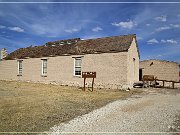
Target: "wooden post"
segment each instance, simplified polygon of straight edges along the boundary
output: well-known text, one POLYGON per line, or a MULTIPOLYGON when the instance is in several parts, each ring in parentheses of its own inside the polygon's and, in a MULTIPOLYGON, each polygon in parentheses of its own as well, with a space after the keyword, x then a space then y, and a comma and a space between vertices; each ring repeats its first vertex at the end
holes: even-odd
POLYGON ((143 79, 143 88, 145 88, 145 83, 143 79))
POLYGON ((164 89, 165 82, 163 79, 163 87, 164 89))
POLYGON ((86 78, 84 78, 84 92, 85 90, 85 82, 86 78))
POLYGON ((92 84, 92 92, 93 90, 94 79, 93 77, 92 84))
POLYGON ((174 90, 174 82, 172 80, 172 86, 174 90))

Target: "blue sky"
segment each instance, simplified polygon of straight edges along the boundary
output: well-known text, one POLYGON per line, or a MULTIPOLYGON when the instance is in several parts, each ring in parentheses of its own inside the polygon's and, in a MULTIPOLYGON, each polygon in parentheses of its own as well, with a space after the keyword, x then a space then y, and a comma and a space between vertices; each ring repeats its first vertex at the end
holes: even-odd
MULTIPOLYGON (((148 59, 160 59, 180 62, 180 3, 162 4, 164 3, 154 4, 145 3, 141 4, 128 3, 130 4, 120 3, 95 3, 91 4, 87 3, 71 3, 67 4, 58 3, 60 4, 46 3, 11 3, 0 3, 0 48, 7 48, 8 52, 9 53, 19 48, 27 47, 31 45, 42 45, 47 42, 56 40, 80 37, 81 39, 85 39, 101 37, 122 35, 129 34, 136 34, 140 51, 141 60, 148 59)), ((49 2, 51 0, 43 0, 49 2)), ((0 2, 4 1, 0 0, 0 2)))

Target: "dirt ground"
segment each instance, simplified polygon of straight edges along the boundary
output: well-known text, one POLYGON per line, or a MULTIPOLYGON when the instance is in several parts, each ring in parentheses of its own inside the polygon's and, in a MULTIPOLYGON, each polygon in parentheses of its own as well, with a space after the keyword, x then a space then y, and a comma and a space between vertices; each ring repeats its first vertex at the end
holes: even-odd
POLYGON ((142 92, 139 90, 132 90, 128 92, 126 91, 115 90, 95 89, 94 92, 88 91, 82 91, 82 89, 73 87, 68 87, 53 85, 30 83, 25 82, 5 81, 0 81, 0 132, 36 132, 47 131, 51 127, 57 124, 62 122, 66 122, 76 117, 87 113, 93 110, 101 107, 105 105, 110 102, 121 99, 124 99, 133 95, 142 92))
POLYGON ((53 127, 49 131, 48 135, 55 135, 63 133, 68 134, 72 133, 85 135, 88 134, 94 135, 109 134, 133 134, 131 135, 138 134, 144 135, 146 134, 151 135, 158 134, 175 134, 179 135, 180 133, 180 93, 180 89, 155 88, 140 88, 143 92, 139 94, 133 95, 125 100, 118 100, 111 103, 99 109, 93 111, 85 115, 76 118, 72 120, 67 123, 62 123, 53 127))

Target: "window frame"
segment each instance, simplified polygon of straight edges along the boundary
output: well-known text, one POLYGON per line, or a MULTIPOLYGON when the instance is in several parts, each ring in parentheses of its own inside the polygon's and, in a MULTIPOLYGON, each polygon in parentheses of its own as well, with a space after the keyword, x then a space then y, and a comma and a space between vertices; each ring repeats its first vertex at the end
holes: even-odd
POLYGON ((82 73, 82 57, 75 57, 74 60, 74 71, 73 75, 77 77, 81 77, 82 73), (80 66, 76 66, 76 60, 81 60, 80 66), (80 75, 76 74, 76 68, 80 68, 80 75))
POLYGON ((41 75, 43 76, 47 76, 47 74, 48 70, 47 72, 48 66, 48 59, 40 59, 42 60, 41 71, 41 75), (46 65, 44 65, 44 61, 46 61, 46 65), (45 73, 45 69, 46 67, 46 71, 45 73))
POLYGON ((17 60, 18 64, 18 74, 16 75, 21 76, 22 76, 23 72, 23 60, 17 60))

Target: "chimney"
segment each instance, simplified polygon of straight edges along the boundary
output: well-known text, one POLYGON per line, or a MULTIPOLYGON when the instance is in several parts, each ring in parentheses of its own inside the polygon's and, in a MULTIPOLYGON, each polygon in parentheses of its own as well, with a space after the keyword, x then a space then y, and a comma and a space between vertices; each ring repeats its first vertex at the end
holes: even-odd
POLYGON ((0 56, 2 57, 0 59, 4 59, 7 55, 7 51, 6 48, 1 49, 1 53, 0 51, 1 54, 0 56))

